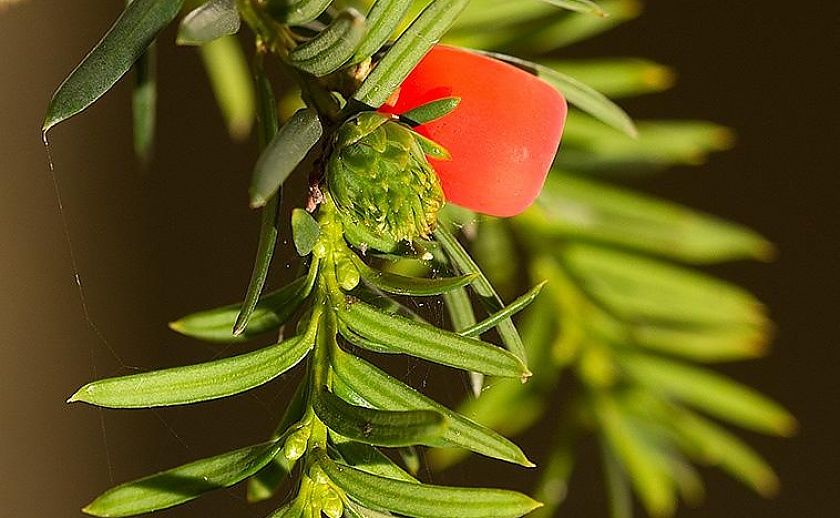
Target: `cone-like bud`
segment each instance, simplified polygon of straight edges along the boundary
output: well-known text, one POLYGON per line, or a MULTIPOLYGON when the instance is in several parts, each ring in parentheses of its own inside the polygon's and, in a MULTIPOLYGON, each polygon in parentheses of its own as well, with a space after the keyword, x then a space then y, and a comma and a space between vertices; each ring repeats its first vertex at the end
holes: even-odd
POLYGON ((444 204, 443 192, 437 175, 428 162, 419 137, 407 126, 394 120, 391 116, 373 112, 364 112, 346 122, 338 131, 333 152, 327 165, 327 186, 340 211, 354 222, 362 225, 375 234, 398 241, 427 236, 434 228, 439 210, 444 204))

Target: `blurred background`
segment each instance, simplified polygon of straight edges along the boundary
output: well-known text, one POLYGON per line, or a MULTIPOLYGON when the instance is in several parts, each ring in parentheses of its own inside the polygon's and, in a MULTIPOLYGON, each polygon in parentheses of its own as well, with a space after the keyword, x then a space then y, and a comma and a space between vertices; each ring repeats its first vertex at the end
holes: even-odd
MULTIPOLYGON (((250 272, 259 216, 247 209, 246 186, 255 151, 254 143, 230 143, 195 51, 169 44, 175 36, 170 28, 159 44, 160 122, 155 158, 148 168, 137 166, 132 153, 128 82, 123 82, 90 110, 53 131, 50 142, 60 202, 39 133, 44 111, 55 87, 104 32, 121 8, 121 2, 0 1, 0 330, 0 516, 80 516, 78 509, 111 484, 265 438, 294 385, 288 377, 248 394, 194 407, 152 411, 105 411, 63 403, 74 390, 93 378, 205 360, 223 350, 174 335, 165 323, 190 311, 240 299, 250 272), (78 271, 86 294, 82 304, 74 275, 78 271)), ((708 472, 707 502, 697 509, 681 507, 677 516, 833 516, 840 461, 835 448, 838 390, 837 308, 840 304, 838 202, 837 55, 840 50, 840 5, 822 0, 759 2, 650 0, 640 18, 605 35, 568 48, 563 57, 644 56, 676 68, 679 84, 669 92, 622 103, 634 117, 707 119, 735 128, 739 139, 734 150, 716 155, 704 166, 631 181, 633 186, 754 227, 778 245, 781 254, 770 264, 738 263, 712 268, 713 272, 748 288, 766 302, 778 326, 773 353, 765 360, 726 366, 723 370, 785 404, 800 419, 801 431, 790 441, 743 434, 781 474, 782 488, 776 500, 763 500, 714 470, 708 472)), ((430 478, 437 483, 529 487, 535 474, 483 459, 476 459, 430 478)), ((596 467, 579 464, 563 516, 606 516, 605 496, 596 467)), ((160 516, 264 516, 270 508, 248 506, 236 487, 160 516)), ((416 364, 409 376, 453 404, 465 390, 461 380, 429 376, 416 364)), ((549 428, 530 432, 519 442, 537 461, 551 440, 549 428)))

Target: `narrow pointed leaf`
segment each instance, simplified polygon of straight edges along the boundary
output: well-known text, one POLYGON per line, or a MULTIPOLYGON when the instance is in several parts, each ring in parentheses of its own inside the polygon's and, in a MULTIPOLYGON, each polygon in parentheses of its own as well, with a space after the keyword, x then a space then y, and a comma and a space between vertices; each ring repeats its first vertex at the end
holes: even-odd
MULTIPOLYGON (((476 324, 476 319, 470 298, 466 289, 462 287, 443 294, 443 301, 454 330, 460 333, 476 324)), ((484 374, 476 372, 470 372, 470 384, 474 396, 477 398, 482 394, 484 379, 484 374)))
POLYGON ((334 359, 333 368, 337 376, 368 402, 383 410, 405 410, 428 409, 435 410, 447 417, 448 427, 443 436, 444 440, 451 445, 471 450, 482 455, 529 467, 534 466, 517 446, 497 433, 445 407, 385 373, 364 360, 345 353, 340 353, 334 359))
POLYGON ((609 496, 610 518, 633 518, 633 498, 629 480, 627 475, 620 462, 613 452, 611 448, 601 440, 601 454, 607 491, 609 496))
POLYGON ((301 277, 289 284, 260 298, 251 317, 246 331, 237 336, 233 335, 232 330, 242 304, 234 304, 191 314, 169 324, 170 328, 179 333, 199 339, 213 342, 236 343, 248 341, 263 333, 277 329, 291 318, 311 291, 313 278, 301 277))
POLYGON ((262 153, 256 165, 251 184, 250 194, 252 207, 259 207, 265 205, 288 177, 302 161, 322 136, 323 129, 317 114, 311 109, 302 109, 295 113, 292 117, 279 131, 262 153))
POLYGON ((645 441, 612 401, 602 398, 597 401, 595 411, 606 440, 607 446, 620 461, 626 470, 648 513, 654 516, 666 516, 671 515, 676 504, 675 488, 672 479, 660 460, 658 453, 650 443, 645 441))
POLYGON ((589 60, 541 60, 542 64, 569 76, 573 77, 611 98, 621 98, 663 91, 672 87, 676 80, 675 72, 668 67, 655 62, 640 58, 600 58, 589 60))
POLYGON ((589 14, 593 14, 598 16, 605 17, 609 15, 595 2, 590 0, 540 0, 549 4, 572 11, 589 14))
POLYGON ((762 495, 773 496, 779 488, 779 480, 773 470, 764 459, 740 439, 716 424, 687 410, 681 410, 670 422, 679 432, 684 439, 689 442, 692 448, 699 450, 697 457, 700 462, 721 468, 746 484, 762 495))
MULTIPOLYGON (((479 296, 484 306, 491 312, 496 312, 503 309, 504 305, 500 297, 489 280, 484 274, 469 254, 452 234, 440 225, 435 231, 436 240, 440 243, 449 259, 462 274, 478 274, 479 276, 471 286, 479 296)), ((497 324, 499 334, 506 348, 524 361, 526 361, 526 352, 520 336, 512 320, 508 317, 497 324)))
POLYGON ((372 56, 381 49, 398 27, 403 18, 412 4, 412 0, 377 0, 371 7, 367 17, 368 30, 350 62, 357 63, 372 56))
POLYGON ((221 37, 237 33, 241 23, 235 0, 209 0, 185 16, 180 24, 176 42, 180 45, 198 45, 207 43, 221 37))
POLYGON ((339 318, 351 329, 363 337, 373 341, 392 351, 411 355, 441 364, 491 375, 504 377, 527 378, 531 373, 519 358, 508 351, 476 339, 465 337, 399 316, 386 314, 361 301, 348 303, 339 309, 339 318))
POLYGON ((188 404, 220 398, 243 392, 266 383, 292 368, 306 356, 313 345, 310 337, 296 337, 289 340, 249 353, 205 363, 101 380, 87 384, 72 395, 68 402, 83 402, 98 406, 114 408, 142 408, 188 404))
MULTIPOLYGON (((253 314, 265 284, 279 233, 279 215, 281 207, 282 192, 278 187, 268 197, 261 215, 261 225, 254 267, 246 291, 245 298, 232 329, 233 334, 237 336, 244 333, 253 314)), ((264 69, 262 59, 255 59, 254 76, 258 97, 258 118, 260 129, 258 136, 258 143, 263 152, 278 133, 278 123, 277 106, 272 88, 264 69)))
POLYGON ((245 55, 238 40, 233 36, 226 36, 202 45, 199 50, 212 89, 229 134, 233 139, 242 140, 250 134, 255 119, 256 105, 256 95, 245 55))
POLYGON ((403 33, 365 80, 354 95, 354 99, 368 106, 376 108, 382 105, 404 80, 422 58, 442 36, 467 5, 469 0, 433 0, 403 33))
POLYGON ((156 66, 156 47, 154 41, 134 64, 135 76, 135 83, 132 95, 133 133, 134 151, 138 158, 145 162, 149 161, 153 152, 156 123, 157 97, 156 66))
POLYGON ((449 518, 456 516, 463 518, 518 518, 539 507, 539 503, 522 494, 511 491, 494 489, 457 488, 427 484, 418 484, 372 475, 346 465, 340 465, 329 459, 323 451, 317 450, 314 455, 322 469, 333 482, 361 504, 379 508, 385 508, 404 516, 422 518, 449 518))
POLYGON ((420 483, 417 480, 397 465, 377 448, 364 443, 349 440, 340 436, 334 436, 336 448, 345 462, 355 468, 368 473, 384 477, 415 483, 420 483))
POLYGON ((313 401, 313 409, 318 417, 331 429, 342 435, 351 439, 374 445, 394 447, 418 444, 427 444, 441 436, 447 426, 443 415, 432 410, 390 411, 373 409, 349 404, 325 389, 319 392, 313 401))
POLYGON ((636 325, 631 327, 631 342, 635 345, 655 351, 678 356, 697 362, 711 363, 716 362, 726 362, 756 358, 765 353, 767 343, 770 338, 768 330, 753 326, 705 327, 674 327, 654 325, 636 325))
POLYGON ((284 442, 279 440, 237 450, 213 457, 197 461, 141 479, 118 486, 104 493, 83 509, 86 514, 102 517, 116 517, 133 516, 168 508, 190 501, 211 490, 232 486, 253 474, 270 461, 279 452, 284 442))
POLYGON ((585 84, 567 75, 540 64, 514 57, 490 52, 484 52, 490 56, 505 61, 530 71, 556 88, 573 105, 604 123, 632 137, 636 137, 639 133, 632 120, 625 111, 604 95, 585 84))
POLYGON ((346 9, 339 14, 330 25, 312 39, 290 51, 288 57, 290 63, 295 67, 317 77, 325 76, 337 70, 352 57, 365 32, 365 19, 355 9, 346 9))
POLYGON ((722 419, 759 432, 789 436, 797 429, 796 420, 779 405, 747 387, 714 372, 694 367, 690 365, 644 355, 623 355, 619 362, 626 373, 639 383, 653 390, 675 398, 690 404, 722 419))
POLYGON ((301 25, 313 21, 325 11, 333 1, 331 0, 267 0, 267 6, 269 11, 280 20, 289 25, 301 25))
POLYGON ((565 265, 578 285, 613 314, 629 322, 641 322, 680 323, 698 325, 744 325, 765 326, 767 322, 763 307, 751 294, 737 287, 698 272, 653 259, 599 247, 580 244, 573 244, 563 249, 561 253, 565 265))
POLYGON ((477 275, 471 274, 453 277, 432 278, 410 277, 374 269, 370 267, 353 253, 351 259, 360 272, 363 279, 377 288, 389 293, 416 296, 429 296, 438 295, 469 284, 474 281, 477 275))
POLYGON ((466 336, 478 336, 497 326, 500 322, 510 318, 530 305, 535 300, 542 290, 546 283, 542 282, 530 290, 529 292, 515 300, 501 310, 495 313, 486 319, 474 325, 459 331, 459 334, 466 336))
POLYGON ((427 103, 403 113, 400 117, 412 125, 421 125, 444 117, 456 109, 462 99, 458 97, 445 97, 427 103))
POLYGON ((773 246, 756 233, 744 227, 675 204, 617 188, 577 176, 556 172, 548 179, 535 207, 525 216, 527 223, 558 237, 575 238, 625 247, 693 263, 712 263, 745 258, 766 259, 773 254, 773 246))
POLYGON ((131 67, 153 41, 156 35, 175 18, 184 0, 133 0, 125 9, 102 39, 72 72, 56 91, 50 102, 42 129, 44 133, 57 124, 77 114, 92 104, 113 86, 131 67))
POLYGON ((306 211, 302 209, 297 208, 292 211, 292 228, 293 238, 296 250, 300 256, 305 256, 309 255, 320 237, 320 227, 317 221, 306 211))

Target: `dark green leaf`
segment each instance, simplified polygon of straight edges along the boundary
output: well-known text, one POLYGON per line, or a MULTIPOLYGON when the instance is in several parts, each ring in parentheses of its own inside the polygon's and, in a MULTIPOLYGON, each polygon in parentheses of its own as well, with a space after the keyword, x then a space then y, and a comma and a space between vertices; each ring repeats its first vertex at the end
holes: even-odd
MULTIPOLYGON (((470 299, 466 289, 462 287, 443 294, 443 301, 449 315, 454 330, 459 332, 476 324, 476 319, 470 299)), ((473 394, 476 398, 480 396, 482 392, 484 380, 484 374, 476 372, 470 372, 470 384, 473 394)))
POLYGON ((133 126, 133 138, 135 154, 144 162, 149 162, 153 150, 156 121, 157 97, 156 70, 156 54, 155 45, 153 42, 134 64, 135 76, 135 83, 132 96, 133 126))
POLYGON ((465 337, 399 316, 386 314, 360 301, 346 304, 339 308, 339 318, 352 330, 362 336, 395 352, 408 354, 441 364, 496 376, 525 378, 531 375, 524 363, 516 356, 503 349, 476 339, 465 337))
POLYGON ((412 125, 421 125, 436 120, 445 116, 454 111, 461 102, 461 98, 457 97, 445 97, 424 104, 402 114, 400 117, 412 125))
POLYGON ((716 373, 677 362, 644 355, 622 355, 619 361, 625 372, 639 383, 655 391, 675 398, 695 406, 709 413, 739 425, 761 432, 788 436, 795 432, 797 425, 796 420, 782 407, 751 389, 716 373))
POLYGON ((313 400, 313 409, 318 417, 331 429, 348 438, 369 444, 392 447, 419 444, 427 444, 441 436, 446 427, 446 421, 443 415, 432 410, 388 411, 352 405, 339 398, 324 387, 313 400))
POLYGON ((317 77, 325 76, 337 70, 351 58, 365 33, 365 19, 354 9, 350 8, 343 11, 335 18, 331 24, 312 39, 290 51, 288 57, 291 64, 295 67, 317 77))
POLYGON ((334 483, 363 505, 387 509, 405 516, 423 518, 451 518, 455 516, 463 518, 518 518, 539 507, 539 503, 524 495, 512 491, 492 489, 458 488, 406 482, 369 474, 349 466, 337 464, 328 458, 322 450, 317 450, 314 455, 322 469, 334 483))
POLYGON ((371 7, 367 17, 368 30, 350 62, 358 63, 374 55, 388 40, 395 31, 412 4, 412 0, 377 0, 371 7))
POLYGON ((313 21, 325 11, 333 0, 267 0, 267 6, 269 11, 280 20, 290 25, 301 25, 313 21))
POLYGON ((231 137, 238 140, 246 138, 250 133, 255 117, 255 93, 245 55, 238 40, 233 36, 226 36, 202 45, 199 50, 217 103, 231 137))
POLYGON ((467 5, 470 0, 433 0, 397 40, 382 59, 368 76, 354 95, 354 99, 374 108, 380 107, 405 79, 421 59, 442 36, 467 5))
POLYGON ((525 216, 523 223, 566 239, 575 238, 631 248, 688 262, 709 263, 745 258, 767 259, 773 254, 773 246, 753 231, 717 218, 699 213, 678 205, 623 190, 576 176, 554 172, 548 180, 534 209, 525 216))
POLYGON ((302 209, 297 208, 293 210, 291 219, 293 238, 296 250, 300 256, 305 256, 309 255, 320 237, 320 227, 317 221, 306 211, 302 209))
POLYGON ((213 457, 197 461, 141 479, 118 486, 104 493, 83 509, 86 514, 102 517, 116 517, 133 516, 171 507, 190 501, 211 490, 232 486, 255 473, 274 458, 283 446, 282 439, 271 442, 244 448, 213 457))
POLYGON ((358 269, 363 279, 374 286, 386 292, 403 295, 420 296, 429 296, 438 295, 469 284, 476 278, 475 274, 464 275, 455 277, 433 278, 410 277, 374 269, 370 267, 355 255, 351 254, 352 261, 358 269))
POLYGON ((158 32, 171 22, 180 10, 183 0, 134 0, 127 7, 98 44, 71 73, 54 94, 50 102, 42 129, 45 135, 50 128, 82 111, 98 99, 114 85, 130 68, 153 41, 158 32))
POLYGON ((255 167, 250 189, 251 207, 259 207, 265 205, 289 176, 302 161, 322 136, 323 128, 316 112, 309 109, 301 109, 283 126, 262 153, 255 167))
POLYGON ((601 444, 601 454, 607 490, 609 496, 610 514, 610 518, 633 518, 633 503, 632 494, 628 477, 620 463, 609 446, 602 439, 601 444))
POLYGON ((333 367, 336 375, 367 401, 379 408, 387 410, 406 410, 429 409, 440 412, 447 418, 448 428, 442 437, 451 445, 467 449, 483 455, 528 467, 534 466, 517 446, 497 433, 450 410, 399 381, 363 360, 339 351, 333 358, 333 367))
POLYGON ((176 43, 180 45, 198 45, 207 43, 221 37, 237 33, 240 27, 240 17, 236 5, 236 0, 209 0, 186 15, 183 19, 179 27, 176 43))
MULTIPOLYGON (((450 260, 459 271, 464 274, 474 273, 479 275, 472 285, 485 307, 492 312, 496 312, 504 308, 504 304, 487 277, 483 274, 478 266, 469 254, 452 234, 440 225, 435 231, 435 236, 450 260)), ((499 333, 504 345, 514 354, 526 362, 526 352, 518 332, 511 319, 507 318, 497 324, 499 333)))
POLYGON ((255 310, 267 278, 276 245, 277 238, 279 234, 280 194, 278 191, 269 201, 262 211, 260 234, 254 268, 246 292, 245 299, 232 329, 233 335, 238 336, 244 333, 255 310))
POLYGON ((259 300, 249 322, 248 327, 244 333, 238 336, 232 335, 232 328, 242 304, 234 304, 191 314, 169 324, 170 328, 179 333, 206 341, 230 343, 244 342, 254 338, 261 334, 278 328, 291 318, 311 291, 314 274, 310 278, 302 277, 280 289, 266 295, 259 300))
POLYGON ((249 353, 205 363, 101 380, 87 384, 70 397, 69 402, 80 401, 99 406, 114 408, 141 408, 187 404, 225 397, 243 392, 268 382, 292 368, 306 356, 313 344, 312 337, 303 336, 295 338, 249 353))

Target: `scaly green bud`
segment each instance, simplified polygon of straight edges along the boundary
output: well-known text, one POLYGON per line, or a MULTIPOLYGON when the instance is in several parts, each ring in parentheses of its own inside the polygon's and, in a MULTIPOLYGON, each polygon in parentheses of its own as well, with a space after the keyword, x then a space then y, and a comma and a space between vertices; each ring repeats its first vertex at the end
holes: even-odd
POLYGON ((438 213, 444 203, 443 192, 437 175, 430 165, 418 137, 409 127, 384 114, 373 112, 364 112, 349 120, 339 128, 327 168, 327 186, 340 211, 353 222, 362 225, 375 234, 398 241, 427 236, 435 227, 438 213))
POLYGON ((283 453, 286 459, 290 461, 297 461, 306 451, 307 446, 311 430, 309 426, 305 426, 290 434, 283 447, 283 453))

